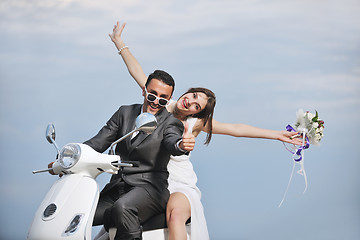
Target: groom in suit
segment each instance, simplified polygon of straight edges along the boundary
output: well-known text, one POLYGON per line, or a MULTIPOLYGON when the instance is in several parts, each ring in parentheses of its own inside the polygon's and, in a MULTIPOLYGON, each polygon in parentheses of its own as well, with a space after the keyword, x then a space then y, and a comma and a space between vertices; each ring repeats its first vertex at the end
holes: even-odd
POLYGON ((84 143, 99 152, 103 152, 116 140, 135 128, 135 118, 144 111, 155 115, 158 125, 156 130, 150 135, 140 133, 132 139, 128 138, 116 145, 115 153, 121 157, 122 161, 135 161, 138 166, 121 168, 118 174, 112 176, 110 181, 101 192, 99 201, 96 211, 93 225, 104 225, 107 230, 111 227, 117 227, 116 239, 141 239, 142 231, 141 224, 151 217, 165 211, 169 193, 167 189, 168 184, 167 180, 168 176, 167 165, 171 155, 182 155, 193 149, 195 141, 194 136, 185 134, 183 138, 183 124, 164 108, 172 96, 175 84, 172 77, 164 71, 158 70, 148 76, 147 82, 143 91, 144 103, 120 107, 96 136, 84 143))

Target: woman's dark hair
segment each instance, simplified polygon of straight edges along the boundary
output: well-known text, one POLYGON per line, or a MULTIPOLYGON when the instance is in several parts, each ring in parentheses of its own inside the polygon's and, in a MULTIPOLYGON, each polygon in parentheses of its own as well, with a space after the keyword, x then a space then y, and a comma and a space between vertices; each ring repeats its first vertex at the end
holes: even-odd
POLYGON ((180 97, 180 98, 186 94, 189 93, 203 92, 208 98, 207 103, 204 109, 198 113, 191 116, 193 117, 201 119, 204 121, 204 127, 207 123, 208 127, 208 130, 206 139, 204 143, 205 144, 209 144, 210 141, 212 136, 212 123, 215 105, 216 103, 216 98, 214 93, 210 90, 206 88, 197 87, 199 88, 191 88, 180 97))

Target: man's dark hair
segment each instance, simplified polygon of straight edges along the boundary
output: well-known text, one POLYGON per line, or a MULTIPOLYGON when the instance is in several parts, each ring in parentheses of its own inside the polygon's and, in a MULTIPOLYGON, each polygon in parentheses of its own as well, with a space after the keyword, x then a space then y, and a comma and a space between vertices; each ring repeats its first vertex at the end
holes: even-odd
POLYGON ((149 75, 147 81, 145 85, 145 87, 147 87, 149 83, 150 83, 152 79, 157 79, 161 81, 167 85, 172 86, 172 93, 173 93, 175 85, 175 82, 171 75, 166 72, 162 70, 155 70, 154 72, 149 75))

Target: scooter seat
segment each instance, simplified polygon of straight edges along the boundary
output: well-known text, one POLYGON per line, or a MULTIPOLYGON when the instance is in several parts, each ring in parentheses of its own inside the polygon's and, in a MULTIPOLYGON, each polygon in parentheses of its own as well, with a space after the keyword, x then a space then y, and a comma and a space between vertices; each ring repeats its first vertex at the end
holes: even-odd
MULTIPOLYGON (((146 231, 160 229, 167 228, 166 219, 166 215, 165 213, 161 213, 161 214, 156 215, 152 217, 148 220, 142 225, 143 231, 146 231)), ((189 224, 191 221, 191 217, 187 220, 186 224, 189 224)))
POLYGON ((155 230, 158 229, 167 228, 166 219, 166 215, 165 213, 161 213, 161 214, 153 216, 142 225, 143 231, 155 230))
MULTIPOLYGON (((167 228, 166 219, 166 215, 167 214, 163 213, 162 214, 156 215, 151 218, 142 225, 144 233, 142 234, 152 233, 161 229, 165 229, 167 228)), ((107 232, 106 231, 104 227, 102 227, 99 233, 95 236, 94 240, 109 240, 109 233, 107 232)), ((190 217, 186 223, 187 225, 187 229, 188 235, 190 230, 189 225, 190 221, 191 223, 191 219, 190 217)), ((165 235, 161 232, 161 236, 165 235)), ((150 239, 154 239, 152 236, 150 239)), ((157 234, 159 233, 154 233, 157 234)))

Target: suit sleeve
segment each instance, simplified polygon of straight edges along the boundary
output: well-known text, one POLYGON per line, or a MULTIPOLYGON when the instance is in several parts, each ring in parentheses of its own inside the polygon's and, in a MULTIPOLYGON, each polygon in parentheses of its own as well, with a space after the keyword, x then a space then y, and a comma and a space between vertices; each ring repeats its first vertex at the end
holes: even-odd
POLYGON ((182 135, 184 130, 184 127, 181 121, 175 118, 172 118, 172 119, 168 125, 164 132, 164 136, 163 143, 164 145, 171 155, 176 156, 185 154, 184 153, 184 151, 182 151, 176 147, 177 142, 182 139, 182 135))
POLYGON ((121 123, 120 124, 121 106, 118 111, 114 113, 112 117, 111 117, 103 128, 92 138, 84 142, 84 144, 88 145, 91 147, 95 150, 102 153, 103 152, 108 148, 109 148, 112 143, 117 140, 118 130, 121 123))

